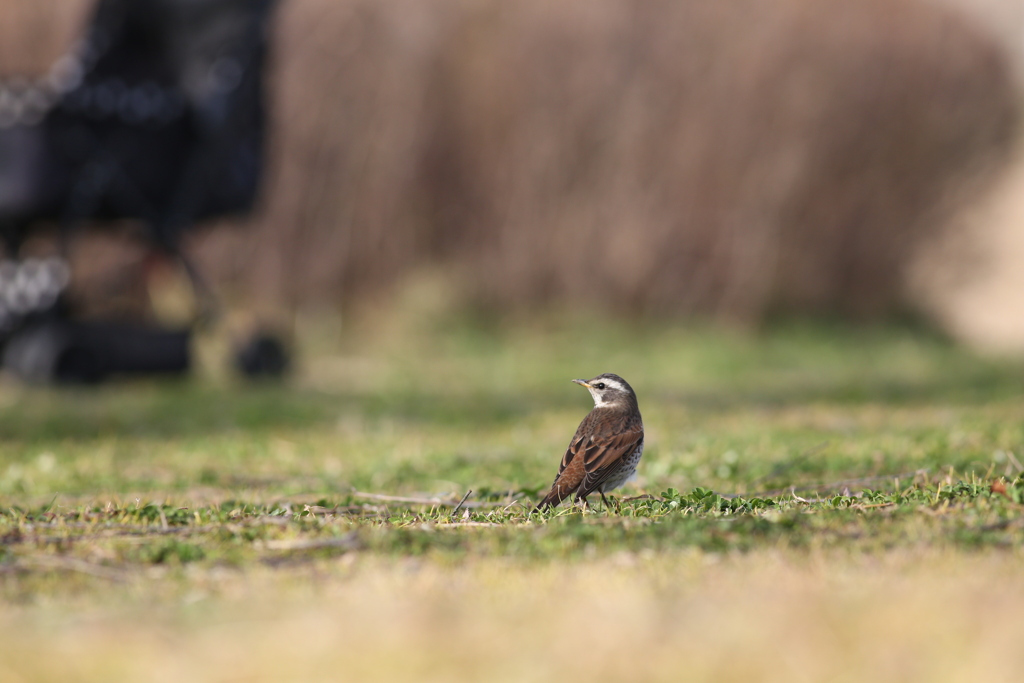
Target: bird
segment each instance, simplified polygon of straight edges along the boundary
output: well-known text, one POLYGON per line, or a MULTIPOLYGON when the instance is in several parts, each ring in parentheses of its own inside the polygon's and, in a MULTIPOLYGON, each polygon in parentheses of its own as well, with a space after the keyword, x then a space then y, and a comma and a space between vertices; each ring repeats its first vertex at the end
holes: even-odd
POLYGON ((557 506, 566 498, 575 493, 575 502, 585 505, 588 496, 596 490, 607 508, 608 504, 605 493, 619 487, 633 479, 644 448, 644 428, 635 392, 623 377, 606 372, 590 380, 574 379, 572 381, 588 389, 594 400, 594 408, 581 422, 562 458, 559 469, 550 490, 533 511, 538 511, 557 506))

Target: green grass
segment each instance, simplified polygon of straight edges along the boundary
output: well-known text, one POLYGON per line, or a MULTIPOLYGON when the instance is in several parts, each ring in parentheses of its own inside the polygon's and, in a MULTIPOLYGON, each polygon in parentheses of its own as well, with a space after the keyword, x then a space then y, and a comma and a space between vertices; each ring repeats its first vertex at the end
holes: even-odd
MULTIPOLYGON (((784 646, 745 632, 739 617, 747 600, 769 611, 773 585, 788 586, 796 603, 775 610, 801 643, 832 617, 799 615, 800 604, 827 612, 847 603, 852 632, 836 661, 848 661, 849 679, 972 680, 944 660, 955 652, 994 681, 1012 672, 963 644, 902 677, 872 667, 882 660, 854 656, 879 626, 883 604, 853 598, 874 586, 887 596, 908 575, 924 586, 956 586, 956 600, 984 602, 1009 595, 992 614, 1024 606, 1024 585, 1009 568, 1024 560, 1024 409, 1021 364, 979 359, 920 329, 788 324, 751 337, 708 330, 581 321, 513 330, 441 322, 371 338, 354 334, 343 346, 314 342, 290 386, 245 386, 203 377, 192 382, 119 384, 88 391, 55 391, 0 384, 0 606, 0 637, 19 643, 22 652, 40 652, 53 629, 66 636, 67 659, 56 661, 0 656, 0 679, 57 680, 76 670, 79 680, 144 678, 162 658, 161 638, 176 639, 205 669, 180 673, 195 680, 225 680, 245 657, 210 659, 209 642, 229 648, 224 624, 352 617, 368 624, 365 633, 346 627, 334 635, 367 645, 342 648, 369 681, 409 676, 384 653, 393 637, 410 647, 424 680, 467 678, 515 655, 487 644, 476 659, 435 642, 432 630, 439 622, 464 638, 502 623, 529 643, 534 631, 566 644, 560 615, 609 603, 600 576, 623 590, 610 604, 642 623, 663 623, 666 642, 697 638, 705 649, 689 653, 697 674, 722 680, 781 679, 807 667, 814 680, 846 680, 827 664, 800 652, 785 666, 740 665, 727 655, 729 638, 773 652, 784 646), (605 510, 598 499, 589 508, 530 513, 591 399, 568 380, 608 371, 620 373, 637 388, 649 443, 637 482, 605 510), (658 609, 660 603, 688 610, 704 591, 718 596, 722 637, 692 633, 658 609), (110 633, 87 653, 76 650, 92 618, 110 633), (388 608, 402 625, 396 637, 377 621, 388 608), (590 581, 566 598, 558 587, 581 576, 590 581), (119 649, 124 638, 141 642, 134 656, 119 649), (960 580, 965 570, 987 579, 977 586, 960 580), (837 575, 859 577, 826 592, 837 575), (728 566, 723 584, 711 565, 728 566), (446 609, 436 595, 456 596, 446 609)), ((273 671, 270 647, 242 680, 280 680, 336 661, 311 645, 316 667, 273 671)), ((914 588, 894 598, 941 637, 954 637, 914 588)), ((535 669, 512 666, 508 680, 546 680, 576 671, 556 657, 535 669)), ((673 658, 654 644, 634 669, 658 681, 673 658)), ((233 646, 248 652, 274 629, 250 627, 233 646)), ((615 681, 617 664, 603 660, 589 675, 615 681)))

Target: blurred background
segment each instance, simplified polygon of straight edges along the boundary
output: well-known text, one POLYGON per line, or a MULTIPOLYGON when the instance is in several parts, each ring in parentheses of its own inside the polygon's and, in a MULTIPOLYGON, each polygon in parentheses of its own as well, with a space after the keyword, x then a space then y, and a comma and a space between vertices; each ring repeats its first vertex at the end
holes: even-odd
MULTIPOLYGON (((1024 63, 1024 6, 1016 0, 808 0, 704 2, 697 0, 518 0, 285 0, 273 15, 265 84, 268 113, 267 162, 255 211, 187 233, 185 246, 233 315, 293 329, 305 319, 357 316, 426 294, 444 311, 499 317, 573 312, 658 320, 700 320, 751 330, 779 316, 824 316, 861 322, 920 315, 976 347, 1003 352, 1024 352, 1024 161, 1020 149, 1024 63)), ((0 0, 0 81, 43 75, 80 37, 93 4, 87 0, 0 0)), ((71 293, 85 312, 113 307, 108 272, 141 271, 145 249, 108 232, 75 239, 71 293)), ((144 296, 123 296, 116 306, 146 308, 161 300, 159 276, 144 296)), ((173 279, 164 278, 163 292, 176 292, 173 279)), ((121 294, 145 291, 126 283, 121 294)))

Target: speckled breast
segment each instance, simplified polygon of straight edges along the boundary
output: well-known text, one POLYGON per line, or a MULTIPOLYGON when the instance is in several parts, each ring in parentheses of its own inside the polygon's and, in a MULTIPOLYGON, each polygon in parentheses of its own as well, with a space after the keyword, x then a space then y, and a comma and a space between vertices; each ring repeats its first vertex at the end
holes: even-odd
POLYGON ((622 486, 635 477, 636 469, 643 453, 644 443, 642 439, 632 453, 620 460, 620 466, 613 472, 608 477, 599 489, 603 494, 622 486))

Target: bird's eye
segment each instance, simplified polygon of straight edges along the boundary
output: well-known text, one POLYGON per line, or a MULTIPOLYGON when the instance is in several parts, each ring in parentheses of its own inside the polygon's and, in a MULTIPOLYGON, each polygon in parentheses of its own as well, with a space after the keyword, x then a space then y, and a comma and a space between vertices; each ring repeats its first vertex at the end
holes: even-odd
POLYGON ((603 383, 598 383, 594 386, 600 390, 604 390, 606 387, 606 385, 602 382, 603 383))

